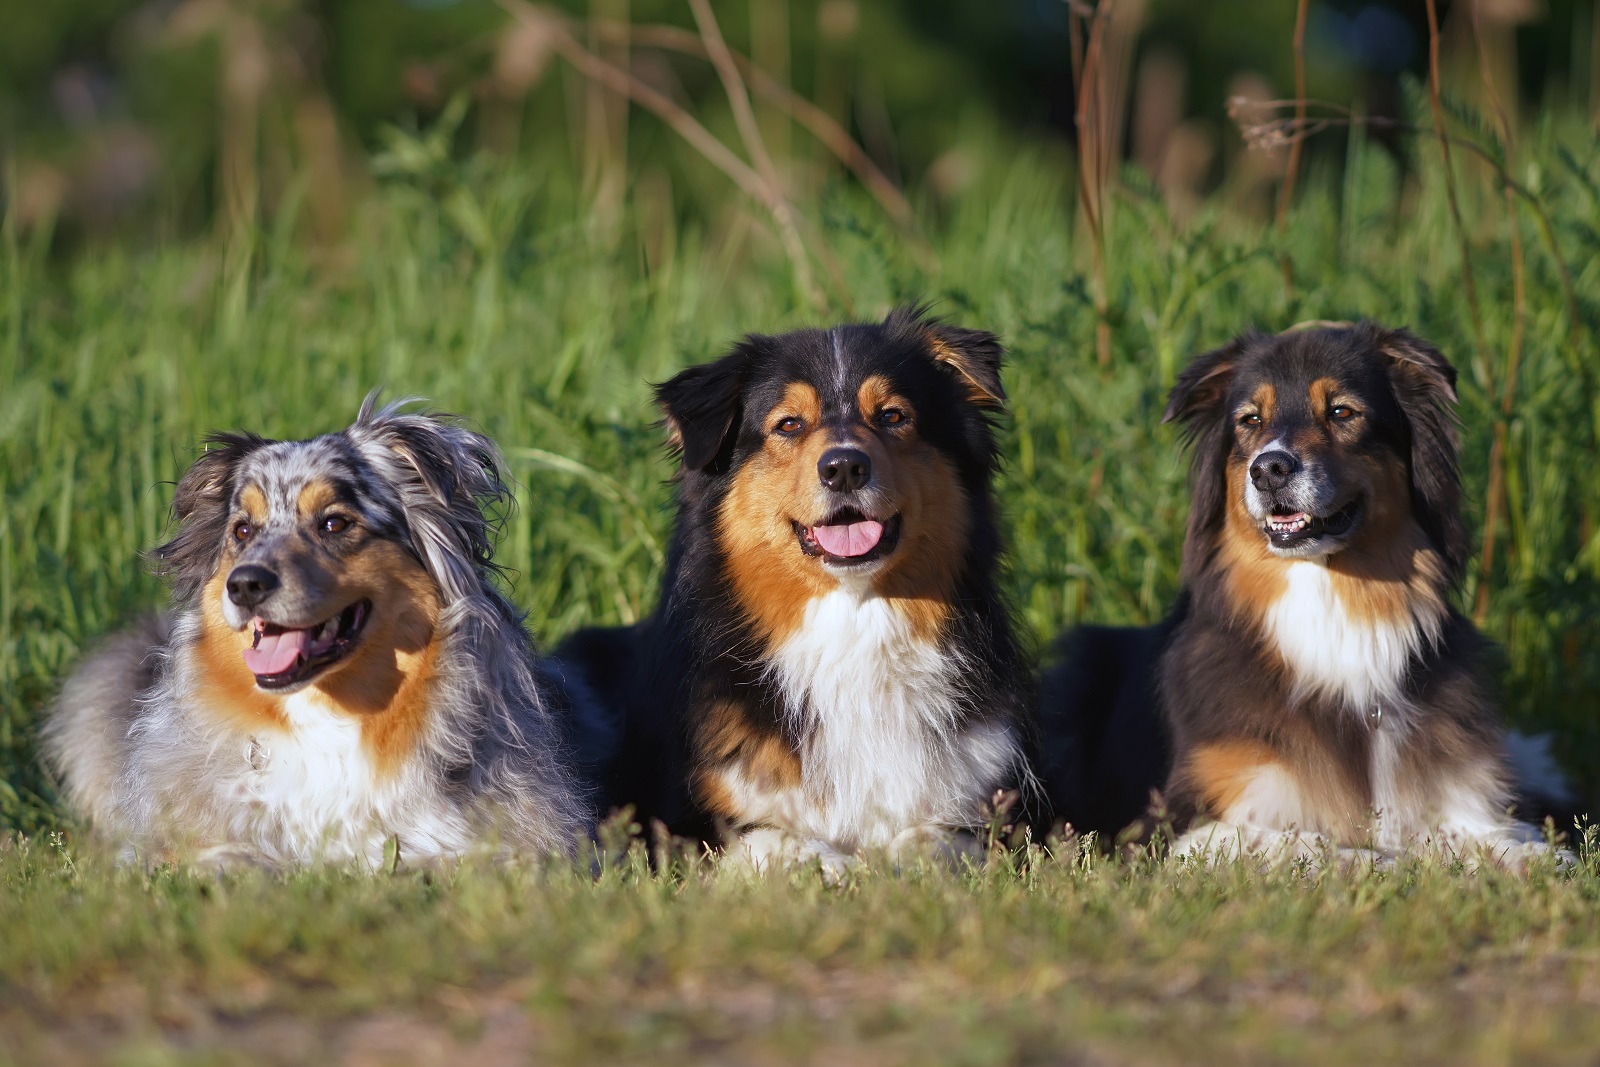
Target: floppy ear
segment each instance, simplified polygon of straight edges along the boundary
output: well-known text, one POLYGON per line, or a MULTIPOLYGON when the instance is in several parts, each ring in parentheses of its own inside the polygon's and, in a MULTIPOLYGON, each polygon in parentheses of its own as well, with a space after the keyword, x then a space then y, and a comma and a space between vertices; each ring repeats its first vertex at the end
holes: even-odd
POLYGON ((173 582, 174 596, 180 601, 188 601, 197 595, 215 571, 230 510, 236 472, 241 462, 251 453, 268 442, 252 433, 210 433, 203 442, 204 451, 177 483, 171 513, 179 528, 171 539, 151 551, 146 558, 153 572, 173 582))
POLYGON ((965 388, 969 399, 977 406, 988 409, 1003 409, 1007 399, 1001 381, 1001 370, 1005 353, 1000 339, 994 333, 942 324, 933 324, 927 330, 932 354, 937 361, 953 370, 965 388))
POLYGON ((1375 345, 1386 358, 1389 381, 1411 428, 1411 476, 1415 511, 1441 548, 1453 575, 1458 575, 1466 562, 1469 539, 1461 511, 1461 493, 1458 464, 1459 431, 1455 413, 1457 371, 1444 355, 1429 343, 1406 330, 1383 330, 1373 327, 1375 345))
POLYGON ((479 593, 485 574, 494 568, 491 511, 510 498, 502 457, 492 439, 451 422, 447 416, 434 413, 407 413, 399 410, 413 400, 401 400, 378 408, 376 390, 365 399, 356 420, 346 432, 362 454, 396 494, 413 549, 449 602, 479 593))
POLYGON ((1229 437, 1223 408, 1243 351, 1259 335, 1243 334, 1224 346, 1198 356, 1185 367, 1174 384, 1162 422, 1180 422, 1184 439, 1191 451, 1190 470, 1191 503, 1184 548, 1184 571, 1193 574, 1209 544, 1208 532, 1221 523, 1227 496, 1225 460, 1229 437))
POLYGON ((687 471, 725 468, 729 460, 741 413, 741 401, 751 361, 765 338, 752 334, 721 359, 689 368, 655 387, 655 400, 664 412, 670 450, 681 458, 682 468, 687 471))
POLYGON ((1220 407, 1225 399, 1240 358, 1247 344, 1256 338, 1255 334, 1242 334, 1226 345, 1203 354, 1192 360, 1179 375, 1173 387, 1162 420, 1163 424, 1177 421, 1183 423, 1190 434, 1196 433, 1197 420, 1220 415, 1220 407))
POLYGON ((1007 398, 1001 383, 1001 372, 1005 351, 1000 339, 994 333, 949 325, 932 316, 927 304, 903 305, 891 311, 884 321, 883 326, 891 332, 923 341, 936 361, 954 375, 972 403, 983 409, 999 410, 1004 408, 1007 398))

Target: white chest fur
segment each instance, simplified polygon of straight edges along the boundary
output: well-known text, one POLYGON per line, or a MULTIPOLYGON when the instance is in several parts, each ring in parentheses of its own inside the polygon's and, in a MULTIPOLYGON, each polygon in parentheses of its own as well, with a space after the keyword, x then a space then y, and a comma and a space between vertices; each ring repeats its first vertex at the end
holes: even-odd
POLYGON ((1436 626, 1437 620, 1423 620, 1410 616, 1389 620, 1359 617, 1339 596, 1325 561, 1305 560, 1292 563, 1286 569, 1287 589, 1265 615, 1265 628, 1293 677, 1298 692, 1303 695, 1315 692, 1342 699, 1349 707, 1366 715, 1381 706, 1387 714, 1394 714, 1401 699, 1408 662, 1436 626))
POLYGON ((897 837, 920 828, 970 825, 978 819, 984 802, 1019 756, 1012 729, 992 722, 960 728, 962 658, 919 635, 893 603, 869 592, 843 588, 808 603, 801 627, 779 649, 770 666, 801 742, 802 788, 777 809, 787 830, 823 840, 845 850, 889 846, 897 837))
POLYGON ((380 862, 388 838, 399 835, 402 854, 412 858, 458 852, 469 843, 468 829, 459 815, 436 803, 434 792, 403 769, 397 773, 380 773, 364 743, 358 718, 328 707, 313 690, 293 694, 284 704, 288 729, 260 729, 243 740, 243 750, 234 757, 236 773, 220 776, 218 790, 230 838, 256 842, 272 859, 294 862, 358 860, 380 862))

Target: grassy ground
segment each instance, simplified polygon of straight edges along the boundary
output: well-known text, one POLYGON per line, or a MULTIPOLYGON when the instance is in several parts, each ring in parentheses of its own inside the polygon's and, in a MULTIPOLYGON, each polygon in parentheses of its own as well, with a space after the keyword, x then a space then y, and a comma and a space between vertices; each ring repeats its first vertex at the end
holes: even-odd
POLYGON ((1039 857, 1026 871, 1001 863, 984 871, 863 873, 834 888, 809 871, 763 881, 678 867, 673 877, 651 877, 640 848, 593 880, 570 872, 472 868, 440 874, 187 877, 116 872, 40 840, 0 851, 0 1063, 226 1063, 230 1062, 499 1063, 1228 1063, 1503 1064, 1591 1062, 1600 1043, 1600 879, 1591 861, 1578 876, 1470 874, 1428 866, 1387 873, 1260 876, 1236 867, 1210 872, 1039 857))
POLYGON ((806 206, 835 259, 825 316, 801 305, 778 242, 736 202, 708 222, 646 213, 598 226, 557 169, 462 164, 391 179, 375 192, 348 247, 308 254, 286 218, 245 240, 102 248, 60 264, 7 227, 0 243, 0 823, 24 832, 0 857, 0 1056, 23 1062, 114 1053, 132 1063, 334 1052, 377 1062, 391 1049, 440 1058, 476 1041, 575 1061, 586 1048, 618 1060, 678 1058, 1141 1062, 1193 1059, 1525 1062, 1594 1048, 1600 960, 1595 868, 1525 882, 1433 870, 1301 881, 1043 862, 1029 874, 870 876, 836 891, 807 876, 753 887, 729 881, 486 871, 371 879, 328 874, 207 881, 121 872, 41 835, 64 824, 33 751, 34 728, 52 690, 84 645, 163 596, 134 560, 163 533, 170 486, 209 427, 303 436, 342 426, 374 384, 460 412, 504 443, 522 490, 500 547, 533 624, 547 642, 584 622, 630 620, 651 609, 667 523, 666 475, 644 383, 715 354, 739 333, 880 313, 896 302, 927 297, 955 321, 997 329, 1013 348, 1002 496, 1014 546, 1011 582, 1026 627, 1042 642, 1073 620, 1150 621, 1173 593, 1184 498, 1177 442, 1157 421, 1175 368, 1244 327, 1368 316, 1428 335, 1462 366, 1467 478, 1480 522, 1505 382, 1517 383, 1504 433, 1506 508, 1485 587, 1485 626, 1504 645, 1508 716, 1560 736, 1559 755, 1591 784, 1600 761, 1600 466, 1595 324, 1600 316, 1600 150, 1581 127, 1530 132, 1528 173, 1573 275, 1579 322, 1570 323, 1559 274, 1531 214, 1519 216, 1526 296, 1517 330, 1512 245, 1498 189, 1464 168, 1462 198, 1486 341, 1479 348, 1461 281, 1461 256, 1432 155, 1407 182, 1387 156, 1356 141, 1344 172, 1314 174, 1283 238, 1216 201, 1180 225, 1134 180, 1117 199, 1110 236, 1112 364, 1096 363, 1093 303, 1066 160, 972 146, 971 157, 992 161, 958 200, 922 204, 933 252, 919 256, 855 195, 839 189, 806 206))

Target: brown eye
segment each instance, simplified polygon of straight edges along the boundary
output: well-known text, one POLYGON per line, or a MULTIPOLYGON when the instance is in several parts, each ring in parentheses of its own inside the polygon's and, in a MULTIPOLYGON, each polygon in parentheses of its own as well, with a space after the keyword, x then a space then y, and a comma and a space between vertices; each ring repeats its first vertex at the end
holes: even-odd
POLYGON ((878 420, 881 425, 892 427, 903 424, 906 420, 906 414, 898 409, 886 409, 879 413, 878 420))
POLYGON ((232 534, 236 541, 242 543, 248 540, 252 535, 254 531, 248 522, 239 522, 233 528, 232 534))
POLYGON ((802 419, 795 417, 788 417, 781 420, 776 426, 776 432, 786 436, 792 436, 804 430, 804 423, 802 419))
POLYGON ((1346 405, 1336 405, 1331 410, 1331 414, 1334 419, 1341 420, 1347 420, 1351 418, 1355 415, 1355 410, 1346 405))
POLYGON ((323 521, 322 530, 328 534, 337 534, 346 530, 350 525, 350 520, 343 516, 334 515, 328 517, 323 521))
POLYGON ((1239 421, 1240 425, 1248 427, 1259 427, 1262 423, 1262 417, 1256 413, 1250 413, 1240 417, 1239 421))

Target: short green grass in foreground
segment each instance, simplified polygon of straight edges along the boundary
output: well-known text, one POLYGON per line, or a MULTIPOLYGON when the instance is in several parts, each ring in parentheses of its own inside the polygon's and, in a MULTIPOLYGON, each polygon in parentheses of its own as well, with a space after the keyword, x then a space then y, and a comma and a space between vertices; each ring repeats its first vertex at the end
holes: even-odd
MULTIPOLYGON (((241 874, 219 880, 121 871, 44 835, 63 824, 32 742, 49 696, 86 644, 164 596, 135 560, 162 535, 171 486, 210 427, 303 437, 345 425, 370 387, 427 396, 501 440, 521 490, 499 550, 535 629, 547 642, 583 623, 633 620, 653 606, 670 497, 645 383, 715 354, 740 333, 881 313, 897 302, 928 297, 952 320, 999 331, 1012 349, 1000 495, 1013 545, 1010 581, 1026 631, 1040 644, 1072 621, 1149 622, 1173 595, 1185 497, 1178 444, 1159 419, 1170 379, 1188 355, 1252 326, 1368 316, 1429 336, 1461 365, 1466 481, 1480 522, 1492 423, 1512 337, 1509 237, 1498 192, 1474 177, 1462 189, 1490 350, 1475 352, 1449 215, 1431 156, 1413 185, 1357 140, 1345 173, 1312 175, 1285 239, 1212 205, 1180 226, 1132 179, 1117 199, 1110 242, 1114 362, 1096 365, 1093 312, 1065 161, 976 145, 974 156, 995 161, 965 196, 926 207, 933 260, 915 258, 866 203, 840 190, 804 207, 826 236, 842 277, 826 318, 799 308, 778 246, 735 202, 718 220, 593 226, 559 169, 473 165, 376 190, 348 249, 316 257, 297 248, 288 219, 231 248, 198 241, 139 251, 114 246, 56 265, 7 228, 0 238, 0 822, 33 835, 0 855, 0 1056, 21 1063, 110 1058, 125 1063, 350 1057, 352 1062, 492 1061, 493 1049, 533 1049, 543 1059, 931 1062, 1331 1061, 1497 1063, 1584 1058, 1600 1039, 1600 880, 1592 861, 1571 875, 1467 875, 1434 869, 1306 879, 1043 860, 1027 872, 868 874, 836 890, 806 872, 753 885, 727 877, 654 879, 627 865, 601 876, 472 868, 449 875, 241 874)), ((1576 282, 1582 322, 1571 330, 1554 267, 1526 215, 1527 321, 1506 445, 1508 517, 1489 579, 1488 631, 1506 648, 1507 713, 1523 726, 1556 730, 1570 771, 1600 767, 1600 448, 1595 327, 1600 317, 1600 151, 1584 127, 1552 121, 1526 139, 1539 189, 1576 282)))
POLYGON ((667 876, 652 876, 640 845, 598 874, 473 866, 430 874, 142 875, 37 840, 0 845, 0 1062, 232 1063, 783 1063, 1241 1063, 1484 1064, 1590 1062, 1600 1042, 1600 876, 1591 856, 1576 876, 1537 870, 1525 879, 1421 865, 1388 872, 1257 874, 1237 866, 1216 871, 1037 855, 1027 868, 1000 860, 984 870, 861 872, 830 888, 813 869, 761 880, 677 862, 667 876))

